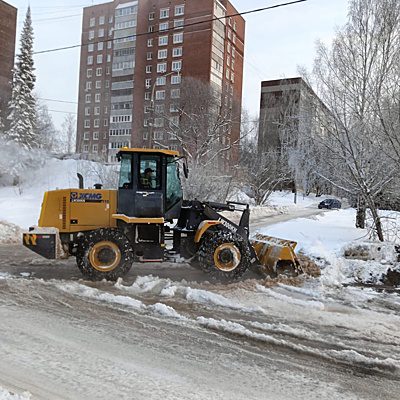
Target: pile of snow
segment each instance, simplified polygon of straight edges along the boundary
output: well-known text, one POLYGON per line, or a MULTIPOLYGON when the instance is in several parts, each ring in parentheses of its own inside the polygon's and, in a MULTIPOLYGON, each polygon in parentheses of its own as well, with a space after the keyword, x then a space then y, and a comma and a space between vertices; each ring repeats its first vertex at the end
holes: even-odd
POLYGON ((0 400, 30 400, 31 398, 31 394, 27 392, 25 392, 21 394, 15 394, 8 391, 7 390, 0 387, 0 400))
MULTIPOLYGON (((308 219, 302 218, 281 223, 262 229, 260 233, 292 240, 298 243, 297 250, 311 257, 320 261, 322 271, 321 282, 328 286, 337 286, 354 283, 379 284, 384 280, 389 270, 400 270, 395 253, 393 245, 388 245, 388 251, 381 251, 381 257, 370 255, 363 260, 345 258, 346 250, 348 254, 350 247, 354 248, 365 245, 369 231, 355 228, 356 211, 352 209, 342 209, 328 212, 308 219)), ((368 248, 375 249, 383 245, 369 243, 368 248)))
POLYGON ((9 223, 5 221, 0 221, 0 244, 16 244, 21 242, 22 232, 23 232, 21 228, 19 226, 9 223))

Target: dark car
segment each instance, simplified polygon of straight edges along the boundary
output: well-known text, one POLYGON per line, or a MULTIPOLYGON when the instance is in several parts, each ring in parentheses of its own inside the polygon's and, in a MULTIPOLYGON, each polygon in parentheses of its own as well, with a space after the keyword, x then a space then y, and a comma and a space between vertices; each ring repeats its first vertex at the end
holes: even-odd
POLYGON ((325 208, 328 209, 340 209, 342 205, 340 201, 336 199, 326 199, 319 203, 318 208, 321 209, 325 208))

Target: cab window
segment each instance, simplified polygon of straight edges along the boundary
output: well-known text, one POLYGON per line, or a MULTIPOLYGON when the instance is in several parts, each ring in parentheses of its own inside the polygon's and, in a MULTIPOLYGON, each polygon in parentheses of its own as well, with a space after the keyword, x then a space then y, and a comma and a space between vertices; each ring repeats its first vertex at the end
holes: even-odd
POLYGON ((132 189, 133 185, 132 168, 132 155, 130 154, 122 154, 121 159, 120 169, 120 173, 119 188, 122 189, 132 189))
POLYGON ((183 196, 179 174, 179 168, 178 163, 174 161, 172 157, 167 158, 167 178, 166 201, 166 209, 169 210, 177 203, 182 200, 183 196))
POLYGON ((161 157, 158 155, 144 155, 140 155, 139 168, 139 181, 138 185, 139 189, 146 190, 161 190, 161 157))

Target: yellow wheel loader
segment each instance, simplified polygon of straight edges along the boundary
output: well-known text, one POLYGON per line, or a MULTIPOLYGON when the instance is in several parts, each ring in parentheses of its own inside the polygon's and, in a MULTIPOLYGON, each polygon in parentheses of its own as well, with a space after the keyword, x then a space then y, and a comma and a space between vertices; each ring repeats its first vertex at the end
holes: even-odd
MULTIPOLYGON (((229 202, 225 204, 184 200, 180 178, 179 152, 164 150, 122 148, 117 157, 121 165, 118 190, 103 190, 101 185, 95 185, 94 189, 83 189, 83 179, 80 175, 79 189, 58 190, 45 192, 38 227, 31 227, 29 232, 23 234, 23 245, 49 260, 76 256, 78 268, 86 278, 94 280, 115 280, 127 274, 134 262, 160 262, 184 259, 195 263, 205 271, 222 278, 235 279, 243 275, 250 266, 262 264, 271 274, 278 273, 281 265, 290 265, 296 273, 301 271, 294 250, 295 243, 262 236, 258 236, 252 243, 249 239, 249 208, 247 204, 229 202), (243 213, 238 225, 219 213, 239 210, 243 213)), ((184 161, 183 168, 186 178, 188 170, 184 161)))

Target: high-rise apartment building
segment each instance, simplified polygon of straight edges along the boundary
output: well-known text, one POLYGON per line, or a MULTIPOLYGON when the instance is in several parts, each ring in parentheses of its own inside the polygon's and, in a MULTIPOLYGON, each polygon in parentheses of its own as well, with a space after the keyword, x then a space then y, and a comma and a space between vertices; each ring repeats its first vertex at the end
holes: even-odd
MULTIPOLYGON (((179 116, 175 103, 180 100, 182 81, 188 76, 211 84, 220 95, 220 106, 232 108, 232 114, 237 116, 225 138, 233 143, 239 141, 244 45, 245 21, 241 16, 228 17, 238 12, 228 0, 146 0, 130 1, 116 0, 108 3, 84 8, 80 72, 77 138, 77 151, 89 159, 101 159, 113 163, 118 149, 124 146, 178 148, 177 141, 163 129, 164 122, 155 119, 155 111, 162 111, 163 119, 178 122, 179 116)), ((230 157, 237 158, 234 149, 230 157)))
POLYGON ((14 7, 1 0, 0 1, 0 117, 6 118, 8 101, 10 100, 12 85, 11 87, 12 75, 12 71, 14 64, 16 32, 17 9, 14 7))
POLYGON ((264 81, 261 84, 260 121, 259 125, 258 148, 260 152, 283 149, 289 145, 296 145, 298 132, 304 131, 313 134, 323 135, 326 120, 331 117, 329 111, 312 89, 301 77, 264 81))

